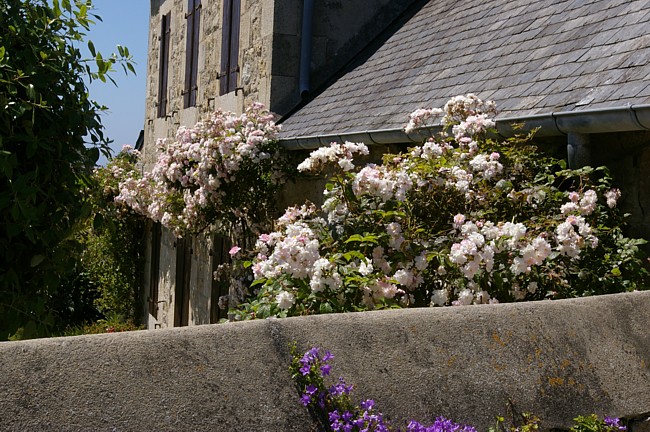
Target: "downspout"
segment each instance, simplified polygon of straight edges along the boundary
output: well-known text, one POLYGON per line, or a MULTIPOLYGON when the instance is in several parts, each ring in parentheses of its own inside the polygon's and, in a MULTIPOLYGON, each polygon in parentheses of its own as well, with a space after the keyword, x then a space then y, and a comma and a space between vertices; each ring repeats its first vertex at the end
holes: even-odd
POLYGON ((567 139, 567 156, 569 168, 574 169, 592 165, 592 159, 590 142, 591 143, 590 135, 570 132, 567 139))
POLYGON ((313 17, 313 0, 304 0, 303 7, 302 29, 301 42, 300 65, 299 90, 301 98, 306 98, 310 91, 310 75, 312 52, 313 17))

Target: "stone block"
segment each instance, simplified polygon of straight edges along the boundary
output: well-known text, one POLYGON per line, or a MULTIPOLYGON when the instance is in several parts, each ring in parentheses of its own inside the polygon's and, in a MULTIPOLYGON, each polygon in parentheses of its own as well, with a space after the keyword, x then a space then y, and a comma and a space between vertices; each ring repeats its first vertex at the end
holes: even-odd
MULTIPOLYGON (((303 12, 303 2, 300 0, 286 0, 284 1, 276 2, 275 7, 274 29, 272 30, 275 34, 298 35, 301 33, 303 12)), ((318 17, 314 15, 314 19, 318 19, 318 17)))
POLYGON ((294 35, 275 34, 272 42, 273 46, 272 71, 272 75, 278 75, 295 77, 299 76, 301 49, 301 45, 300 38, 294 35))

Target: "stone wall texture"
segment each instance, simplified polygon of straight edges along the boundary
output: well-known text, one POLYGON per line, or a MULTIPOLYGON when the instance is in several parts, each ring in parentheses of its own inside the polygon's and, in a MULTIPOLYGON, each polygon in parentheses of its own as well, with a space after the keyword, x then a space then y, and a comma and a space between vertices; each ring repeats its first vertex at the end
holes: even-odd
MULTIPOLYGON (((219 95, 219 80, 223 18, 222 2, 202 1, 197 85, 198 91, 196 107, 183 108, 183 95, 186 53, 186 25, 187 0, 151 0, 145 118, 144 162, 148 169, 154 163, 157 150, 155 143, 160 138, 173 137, 179 126, 192 126, 200 119, 217 108, 239 113, 253 102, 261 102, 279 115, 285 114, 300 102, 299 84, 303 9, 303 0, 241 0, 241 4, 237 91, 219 95), (170 33, 167 116, 160 118, 156 117, 159 86, 161 20, 166 13, 171 16, 170 33)), ((401 15, 416 0, 328 0, 315 3, 313 14, 312 60, 310 65, 312 89, 320 87, 360 51, 382 34, 387 26, 401 15)))
POLYGON ((544 428, 567 427, 576 415, 589 413, 638 418, 638 430, 647 430, 645 419, 650 410, 650 291, 579 299, 451 308, 431 308, 328 315, 66 338, 0 343, 0 431, 316 431, 308 412, 298 401, 298 394, 288 372, 289 344, 295 341, 302 350, 317 345, 334 352, 333 373, 356 385, 356 398, 373 398, 385 415, 395 420, 411 418, 427 423, 439 414, 486 430, 497 414, 507 415, 510 405, 516 412, 530 412, 542 417, 544 428))

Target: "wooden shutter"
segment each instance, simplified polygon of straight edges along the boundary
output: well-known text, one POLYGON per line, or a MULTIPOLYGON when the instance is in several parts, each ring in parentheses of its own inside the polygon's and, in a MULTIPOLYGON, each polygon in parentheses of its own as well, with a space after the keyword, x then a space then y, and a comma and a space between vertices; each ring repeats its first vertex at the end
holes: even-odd
POLYGON ((197 92, 198 88, 197 84, 198 68, 198 59, 200 32, 200 18, 201 0, 188 0, 187 27, 186 56, 185 82, 184 91, 184 108, 196 105, 197 92))
POLYGON ((222 39, 220 77, 220 95, 226 94, 235 90, 237 86, 238 62, 238 55, 240 27, 241 0, 224 0, 223 5, 222 39))
POLYGON ((180 238, 176 240, 176 277, 175 281, 174 312, 174 327, 187 326, 189 322, 189 307, 190 291, 191 275, 192 247, 192 238, 180 238))
MULTIPOLYGON (((228 309, 219 309, 219 299, 223 296, 228 296, 229 292, 228 286, 224 286, 223 281, 216 281, 213 277, 212 281, 210 319, 210 323, 216 323, 221 319, 228 318, 228 309)), ((213 240, 212 255, 212 275, 216 271, 219 265, 231 262, 229 251, 231 243, 229 239, 221 235, 215 235, 213 240)))
POLYGON ((199 52, 200 30, 201 2, 201 0, 194 0, 193 29, 192 54, 192 59, 193 69, 191 85, 191 106, 195 106, 197 101, 198 89, 198 64, 199 52))
POLYGON ((160 48, 159 77, 158 100, 158 108, 157 117, 165 117, 167 112, 168 92, 168 72, 169 56, 170 34, 170 14, 168 13, 162 17, 161 27, 160 48))
POLYGON ((228 81, 228 92, 234 91, 237 87, 238 59, 238 54, 240 30, 240 20, 241 0, 232 0, 231 22, 230 29, 230 43, 229 58, 228 81))
POLYGON ((160 223, 154 223, 151 229, 151 249, 150 266, 149 289, 149 296, 148 300, 149 306, 149 313, 156 319, 158 319, 159 284, 160 250, 161 252, 161 239, 162 231, 160 223))
POLYGON ((221 62, 219 78, 220 84, 220 90, 219 94, 222 95, 228 93, 229 68, 230 60, 230 49, 231 45, 230 41, 232 8, 232 0, 224 0, 223 3, 222 37, 221 52, 221 62))

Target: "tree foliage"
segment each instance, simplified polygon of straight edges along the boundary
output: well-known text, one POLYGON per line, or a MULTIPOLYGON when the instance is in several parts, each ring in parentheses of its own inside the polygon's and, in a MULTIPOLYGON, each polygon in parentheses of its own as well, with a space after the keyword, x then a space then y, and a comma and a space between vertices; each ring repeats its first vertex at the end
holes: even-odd
POLYGON ((89 215, 92 206, 84 200, 83 191, 101 151, 108 153, 108 145, 99 116, 103 108, 90 98, 84 77, 106 81, 115 64, 121 63, 125 70, 134 70, 128 51, 120 46, 119 54, 104 58, 89 41, 88 47, 94 58, 85 60, 80 49, 86 32, 98 17, 92 14, 91 0, 52 0, 51 5, 45 0, 4 0, 0 5, 0 160, 0 340, 6 339, 20 328, 24 337, 44 334, 51 330, 59 315, 69 312, 70 302, 65 300, 71 293, 62 289, 64 282, 72 278, 75 262, 71 257, 78 244, 73 240, 78 221, 89 215))

